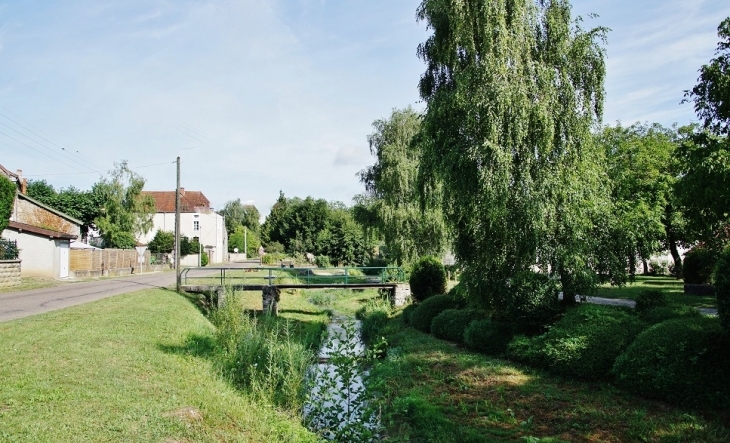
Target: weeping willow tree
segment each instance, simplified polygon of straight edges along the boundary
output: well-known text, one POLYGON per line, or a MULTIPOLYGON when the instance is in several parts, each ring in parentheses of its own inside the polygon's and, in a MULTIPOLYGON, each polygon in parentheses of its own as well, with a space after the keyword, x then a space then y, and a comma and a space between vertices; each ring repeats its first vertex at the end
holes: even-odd
POLYGON ((516 273, 537 266, 558 274, 568 297, 592 284, 595 269, 603 266, 620 274, 620 264, 602 259, 602 251, 610 251, 612 223, 601 155, 592 143, 591 128, 602 118, 605 68, 604 56, 605 28, 583 30, 579 20, 572 20, 570 2, 561 0, 424 0, 417 11, 418 20, 425 21, 434 34, 417 49, 428 68, 419 81, 420 94, 427 106, 422 128, 430 143, 425 144, 419 179, 423 197, 436 187, 442 185, 444 214, 455 235, 455 253, 464 270, 463 281, 472 294, 480 294, 494 304, 495 296, 516 273))
POLYGON ((416 111, 409 107, 402 110, 393 110, 389 119, 380 119, 373 122, 374 131, 368 138, 371 154, 376 158, 376 162, 358 174, 366 189, 366 195, 356 196, 358 213, 367 213, 368 217, 359 217, 361 222, 374 230, 385 240, 388 258, 399 265, 409 265, 421 256, 430 255, 439 255, 443 252, 446 242, 446 231, 441 210, 433 204, 422 210, 419 204, 419 196, 417 181, 423 139, 420 135, 421 117, 416 111))

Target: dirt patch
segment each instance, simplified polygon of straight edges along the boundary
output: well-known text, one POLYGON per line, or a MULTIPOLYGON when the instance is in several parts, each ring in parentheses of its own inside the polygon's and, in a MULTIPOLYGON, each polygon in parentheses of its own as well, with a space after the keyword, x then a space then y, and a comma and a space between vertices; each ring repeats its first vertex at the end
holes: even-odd
POLYGON ((203 421, 203 416, 202 412, 197 409, 193 407, 185 407, 172 411, 163 413, 163 417, 175 417, 180 419, 188 423, 194 423, 203 421))

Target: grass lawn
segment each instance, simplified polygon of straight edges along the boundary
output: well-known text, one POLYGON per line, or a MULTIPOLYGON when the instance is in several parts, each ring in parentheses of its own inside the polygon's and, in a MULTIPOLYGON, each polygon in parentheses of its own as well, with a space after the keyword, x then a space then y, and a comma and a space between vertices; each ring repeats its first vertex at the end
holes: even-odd
POLYGON ((62 284, 63 282, 58 280, 38 277, 21 277, 21 284, 16 286, 0 287, 0 293, 6 293, 10 292, 23 291, 42 288, 53 287, 62 284))
POLYGON ((372 369, 371 384, 381 393, 383 402, 383 422, 390 442, 623 442, 642 441, 683 442, 730 442, 730 428, 722 426, 730 417, 729 413, 701 413, 647 400, 625 393, 607 383, 567 380, 509 362, 465 351, 452 344, 403 326, 399 318, 390 320, 384 331, 390 347, 386 360, 372 369))
POLYGON ((110 298, 92 303, 0 324, 0 429, 0 441, 7 442, 263 442, 276 441, 297 442, 316 441, 315 437, 301 426, 299 417, 287 415, 266 404, 257 403, 218 377, 209 357, 213 342, 213 327, 191 303, 171 291, 155 289, 110 298))
POLYGON ((628 299, 635 300, 640 292, 646 290, 658 290, 665 293, 670 302, 691 306, 705 308, 717 308, 717 302, 715 296, 705 296, 685 295, 683 288, 684 282, 673 277, 659 276, 636 276, 635 281, 622 287, 614 286, 607 284, 600 286, 596 291, 595 295, 599 297, 618 299, 628 299))

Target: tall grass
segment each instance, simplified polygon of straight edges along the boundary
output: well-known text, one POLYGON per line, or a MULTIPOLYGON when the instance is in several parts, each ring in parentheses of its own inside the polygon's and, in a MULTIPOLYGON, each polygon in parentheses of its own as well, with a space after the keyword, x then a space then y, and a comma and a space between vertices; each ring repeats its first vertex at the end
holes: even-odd
POLYGON ((244 389, 258 399, 271 402, 276 405, 294 412, 300 411, 305 399, 305 377, 307 369, 314 361, 314 353, 310 346, 319 338, 300 335, 291 320, 264 315, 256 317, 252 311, 243 311, 237 295, 233 293, 228 295, 225 305, 211 314, 211 321, 216 327, 216 342, 218 349, 216 359, 223 373, 227 377, 237 386, 244 389))

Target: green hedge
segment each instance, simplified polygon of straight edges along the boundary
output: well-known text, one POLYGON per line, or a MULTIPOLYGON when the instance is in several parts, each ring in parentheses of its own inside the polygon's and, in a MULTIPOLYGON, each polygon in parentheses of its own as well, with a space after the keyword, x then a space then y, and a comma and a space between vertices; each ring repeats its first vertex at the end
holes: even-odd
POLYGON ((545 274, 528 271, 518 273, 511 278, 504 290, 494 294, 491 301, 497 315, 496 319, 502 321, 515 324, 526 330, 541 331, 543 327, 553 322, 561 311, 558 297, 559 289, 558 281, 545 274))
POLYGON ((616 361, 613 370, 617 385, 632 392, 682 405, 703 408, 730 408, 730 358, 728 338, 722 329, 717 318, 701 317, 671 320, 653 326, 642 333, 636 339, 616 361))
POLYGON ((717 258, 717 253, 707 248, 695 247, 686 253, 683 263, 683 274, 684 282, 688 284, 703 284, 710 283, 717 258))
POLYGON ((412 297, 419 302, 423 301, 434 295, 445 293, 447 283, 445 270, 440 260, 434 257, 423 257, 414 264, 409 280, 412 297))
POLYGON ((464 332, 467 327, 472 321, 485 318, 485 314, 481 311, 469 309, 446 309, 433 318, 431 325, 431 332, 436 338, 461 343, 464 341, 464 332))
POLYGON ((636 300, 635 311, 640 314, 646 311, 659 307, 663 307, 668 305, 667 298, 663 292, 656 290, 645 290, 638 293, 636 300))
POLYGON ((568 311, 563 318, 553 325, 547 333, 512 346, 507 354, 517 360, 544 367, 558 374, 589 379, 597 379, 609 375, 615 360, 631 343, 634 339, 646 326, 640 319, 625 310, 616 307, 584 304, 568 311))
POLYGON ((665 321, 680 318, 693 318, 702 317, 702 314, 696 309, 692 307, 684 305, 670 305, 668 306, 661 306, 639 313, 639 317, 646 323, 651 325, 661 323, 665 321))
POLYGON ((407 325, 410 324, 412 316, 413 311, 417 308, 418 304, 408 304, 402 311, 401 316, 403 323, 407 325))
POLYGON ((489 319, 485 319, 471 322, 464 332, 464 343, 470 349, 484 353, 488 355, 499 356, 505 353, 508 345, 513 337, 513 327, 505 323, 494 322, 489 319))
POLYGON ((12 212, 17 189, 15 184, 4 176, 0 176, 0 234, 7 226, 12 212))
POLYGON ((718 303, 718 315, 722 325, 726 332, 730 333, 730 245, 719 255, 714 273, 714 280, 715 292, 718 303))
POLYGON ((429 333, 432 320, 443 311, 447 309, 457 309, 463 307, 459 300, 449 295, 435 295, 418 304, 411 315, 410 324, 415 328, 423 332, 429 333))

